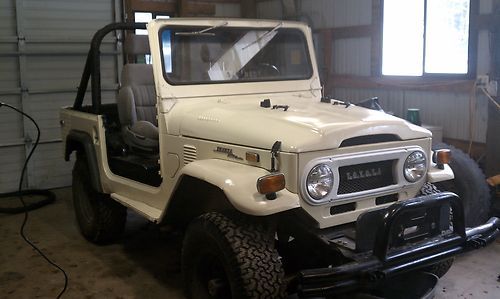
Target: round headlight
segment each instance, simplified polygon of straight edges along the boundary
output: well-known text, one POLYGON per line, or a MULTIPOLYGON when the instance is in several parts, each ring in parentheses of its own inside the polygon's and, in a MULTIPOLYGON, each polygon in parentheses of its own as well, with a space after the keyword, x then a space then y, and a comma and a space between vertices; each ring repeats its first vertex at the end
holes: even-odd
POLYGON ((427 163, 425 155, 422 151, 413 151, 407 158, 404 164, 404 175, 407 181, 412 183, 417 181, 421 179, 426 173, 427 163))
POLYGON ((319 200, 325 197, 332 189, 334 180, 333 179, 333 174, 331 170, 327 165, 323 164, 319 164, 312 168, 307 177, 307 182, 306 180, 308 194, 315 200, 319 200))

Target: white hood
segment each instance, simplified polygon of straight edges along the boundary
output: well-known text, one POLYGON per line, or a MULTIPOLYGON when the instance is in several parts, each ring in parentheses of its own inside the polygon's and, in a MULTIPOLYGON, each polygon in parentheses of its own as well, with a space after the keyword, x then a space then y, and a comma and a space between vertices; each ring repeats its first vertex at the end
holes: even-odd
POLYGON ((169 113, 167 126, 170 134, 180 135, 197 138, 264 149, 270 149, 275 141, 282 141, 282 151, 291 152, 306 152, 338 148, 342 141, 349 138, 358 136, 380 134, 394 134, 403 140, 430 137, 431 133, 427 130, 409 123, 401 119, 384 113, 355 106, 335 105, 328 103, 322 103, 317 100, 301 99, 271 100, 273 105, 289 105, 287 110, 260 107, 260 99, 217 99, 180 100, 169 113))

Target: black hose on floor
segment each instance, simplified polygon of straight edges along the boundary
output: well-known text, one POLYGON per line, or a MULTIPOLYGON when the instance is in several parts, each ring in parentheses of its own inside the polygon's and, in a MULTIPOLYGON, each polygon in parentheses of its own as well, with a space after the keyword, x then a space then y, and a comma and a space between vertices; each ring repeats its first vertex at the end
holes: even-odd
POLYGON ((0 101, 0 107, 5 106, 13 110, 27 118, 34 124, 37 130, 37 138, 27 157, 24 162, 19 181, 18 190, 17 192, 3 194, 3 197, 6 197, 6 194, 18 197, 22 205, 20 208, 7 208, 10 209, 19 209, 19 211, 24 212, 24 218, 19 232, 24 241, 28 244, 42 257, 51 265, 60 271, 64 276, 64 286, 56 298, 60 298, 66 290, 68 285, 68 276, 64 270, 50 259, 32 242, 26 237, 24 230, 28 220, 28 211, 34 209, 38 204, 38 207, 42 206, 55 199, 55 195, 49 191, 45 190, 22 190, 23 182, 28 163, 40 141, 40 128, 34 119, 29 115, 15 107, 0 101), (43 194, 48 198, 37 203, 27 205, 23 198, 24 195, 29 194, 34 194, 35 192, 43 194))
POLYGON ((39 196, 44 197, 44 199, 28 204, 16 207, 0 207, 0 213, 11 214, 16 214, 34 210, 54 202, 55 200, 55 194, 49 190, 31 189, 29 190, 25 190, 6 193, 0 193, 0 198, 19 198, 19 196, 39 196))

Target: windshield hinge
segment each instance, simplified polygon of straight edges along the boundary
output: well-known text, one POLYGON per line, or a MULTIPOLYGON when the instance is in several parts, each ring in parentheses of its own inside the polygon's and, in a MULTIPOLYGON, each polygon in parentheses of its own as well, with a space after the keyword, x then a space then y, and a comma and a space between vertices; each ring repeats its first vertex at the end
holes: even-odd
POLYGON ((271 149, 271 172, 277 172, 279 167, 276 167, 277 161, 277 156, 279 152, 281 149, 281 141, 276 141, 273 145, 271 149))

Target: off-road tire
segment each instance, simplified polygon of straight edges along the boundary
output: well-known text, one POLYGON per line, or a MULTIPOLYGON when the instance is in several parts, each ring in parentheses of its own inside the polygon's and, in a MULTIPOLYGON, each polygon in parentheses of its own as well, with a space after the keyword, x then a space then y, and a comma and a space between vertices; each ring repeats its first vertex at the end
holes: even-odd
POLYGON ((189 225, 184 238, 182 253, 182 268, 185 291, 188 298, 196 299, 215 298, 250 298, 254 299, 261 298, 282 298, 285 292, 284 275, 282 264, 274 245, 274 231, 263 224, 257 223, 250 218, 243 215, 228 215, 212 212, 200 216, 189 225), (207 265, 211 265, 210 259, 214 259, 220 266, 219 270, 215 269, 213 272, 221 276, 222 285, 221 290, 209 292, 208 281, 214 281, 213 277, 206 271, 207 265))
POLYGON ((440 278, 442 277, 449 271, 453 264, 455 258, 451 258, 444 261, 430 266, 423 269, 426 273, 427 272, 434 274, 440 278))
POLYGON ((126 208, 113 200, 106 194, 99 193, 93 189, 90 180, 90 173, 86 161, 85 156, 79 155, 75 163, 73 170, 73 182, 72 187, 74 207, 75 212, 80 231, 85 238, 90 241, 97 244, 103 244, 108 243, 120 237, 124 229, 126 221, 126 208))
POLYGON ((442 191, 448 191, 456 193, 461 199, 463 204, 465 220, 465 226, 472 227, 484 224, 487 220, 490 212, 491 204, 491 195, 484 174, 475 161, 462 151, 450 145, 444 144, 439 144, 434 147, 440 149, 446 148, 450 149, 452 157, 449 165, 453 171, 455 176, 454 180, 440 182, 436 183, 436 187, 442 191))

